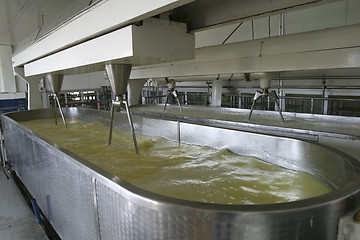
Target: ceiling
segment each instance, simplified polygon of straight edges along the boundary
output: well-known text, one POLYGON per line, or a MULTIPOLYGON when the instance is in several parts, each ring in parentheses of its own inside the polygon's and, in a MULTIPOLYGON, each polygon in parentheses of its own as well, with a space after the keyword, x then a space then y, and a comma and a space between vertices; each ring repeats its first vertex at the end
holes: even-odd
POLYGON ((48 24, 56 19, 63 19, 71 16, 67 16, 65 9, 70 6, 75 4, 76 5, 75 9, 81 8, 84 4, 93 2, 89 0, 60 0, 62 1, 54 0, 0 0, 0 45, 12 45, 14 48, 20 44, 23 40, 31 35, 35 35, 34 38, 44 24, 48 24))

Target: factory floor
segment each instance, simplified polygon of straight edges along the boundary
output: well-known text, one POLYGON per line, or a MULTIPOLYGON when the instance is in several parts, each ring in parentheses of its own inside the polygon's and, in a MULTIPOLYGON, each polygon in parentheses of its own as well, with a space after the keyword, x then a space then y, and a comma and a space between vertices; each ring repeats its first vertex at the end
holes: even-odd
POLYGON ((45 233, 41 227, 37 223, 34 215, 32 211, 23 197, 21 193, 10 174, 6 172, 4 168, 0 167, 0 239, 3 240, 37 240, 48 239, 45 233))

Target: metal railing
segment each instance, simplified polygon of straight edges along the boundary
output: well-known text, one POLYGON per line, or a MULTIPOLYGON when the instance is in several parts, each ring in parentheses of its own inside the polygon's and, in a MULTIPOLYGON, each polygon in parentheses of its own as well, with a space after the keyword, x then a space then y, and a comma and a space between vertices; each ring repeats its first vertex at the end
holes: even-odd
MULTIPOLYGON (((360 116, 360 99, 355 98, 331 97, 324 97, 294 96, 287 96, 279 98, 280 105, 283 111, 302 113, 320 114, 329 115, 356 116, 360 116), (352 110, 345 110, 351 107, 342 106, 335 106, 337 105, 349 105, 349 103, 357 106, 352 108, 352 110)), ((249 109, 250 110, 254 95, 250 94, 223 94, 222 99, 222 107, 249 109)), ((208 106, 211 102, 211 93, 179 92, 179 97, 181 104, 190 105, 197 105, 208 106)), ((260 100, 255 109, 275 111, 278 110, 273 100, 266 98, 260 100)), ((165 103, 166 95, 157 95, 153 96, 148 96, 144 97, 145 100, 145 104, 158 104, 165 103)), ((176 104, 174 98, 172 104, 176 104)))
MULTIPOLYGON (((283 111, 288 111, 293 112, 304 113, 332 115, 355 116, 360 116, 360 99, 354 98, 337 98, 336 96, 332 97, 311 97, 303 96, 305 97, 297 96, 286 96, 284 97, 279 97, 280 104, 283 111), (352 107, 352 111, 346 110, 347 106, 340 107, 335 106, 336 103, 343 105, 345 105, 349 103, 356 104, 356 107, 352 107)), ((223 107, 237 108, 250 109, 253 97, 252 95, 229 94, 227 95, 223 95, 223 98, 229 98, 229 101, 224 101, 223 107)), ((268 99, 262 99, 262 101, 257 105, 261 105, 261 110, 276 110, 275 102, 268 99)))

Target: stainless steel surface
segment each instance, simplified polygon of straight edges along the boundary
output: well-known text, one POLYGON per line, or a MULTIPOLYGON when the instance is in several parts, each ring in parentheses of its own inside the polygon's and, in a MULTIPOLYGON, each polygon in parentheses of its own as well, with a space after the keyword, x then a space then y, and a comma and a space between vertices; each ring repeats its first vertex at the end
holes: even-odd
POLYGON ((113 101, 111 105, 111 111, 110 109, 111 115, 110 126, 109 137, 108 144, 110 145, 112 142, 112 138, 113 126, 114 118, 114 114, 115 106, 113 101))
POLYGON ((126 93, 128 82, 130 76, 132 65, 130 64, 106 64, 105 66, 105 70, 107 74, 112 90, 115 96, 120 96, 126 93))
MULTIPOLYGON (((53 117, 50 110, 36 110, 32 111, 12 113, 2 117, 7 150, 12 166, 31 193, 37 198, 39 204, 62 239, 98 239, 98 228, 102 239, 264 239, 336 239, 338 218, 360 206, 360 164, 354 159, 342 153, 320 145, 298 140, 218 128, 165 120, 133 116, 134 126, 137 132, 147 135, 159 135, 175 141, 218 148, 227 148, 236 153, 253 156, 292 169, 311 173, 333 188, 333 192, 314 198, 287 203, 260 205, 237 205, 209 204, 176 199, 155 194, 136 187, 119 178, 112 175, 25 128, 16 121, 53 117), (168 131, 161 131, 165 127, 168 131)), ((69 108, 64 111, 67 117, 73 117, 88 121, 99 121, 109 124, 110 120, 107 112, 85 109, 69 108)), ((115 127, 128 128, 127 115, 114 113, 115 127)))
POLYGON ((211 126, 227 128, 250 132, 267 134, 315 141, 320 136, 353 140, 360 140, 360 131, 359 127, 360 122, 360 118, 339 116, 282 112, 286 122, 278 121, 270 121, 278 118, 278 113, 271 111, 260 111, 254 110, 255 117, 250 124, 247 121, 250 110, 246 109, 227 108, 192 106, 187 105, 183 107, 184 111, 180 113, 176 107, 170 106, 166 114, 162 113, 163 105, 141 105, 132 108, 132 113, 150 117, 163 118, 176 121, 182 121, 211 126))
POLYGON ((123 101, 123 103, 125 106, 126 112, 128 119, 132 134, 132 136, 133 140, 136 153, 138 154, 140 153, 139 150, 136 138, 135 129, 134 127, 132 118, 129 108, 127 101, 123 101))
POLYGON ((43 240, 48 239, 45 233, 42 229, 37 223, 34 215, 24 199, 12 178, 7 178, 7 175, 3 172, 3 168, 0 166, 0 240, 43 240))
POLYGON ((111 144, 112 136, 113 125, 114 113, 115 106, 121 107, 124 104, 127 115, 132 134, 134 144, 136 153, 139 154, 139 151, 137 142, 135 132, 133 125, 131 114, 129 110, 128 104, 126 100, 122 100, 123 95, 126 93, 128 82, 130 76, 132 65, 130 64, 105 64, 105 70, 107 74, 111 87, 113 93, 115 97, 115 101, 112 101, 111 112, 110 132, 109 135, 109 144, 111 144))
POLYGON ((56 94, 60 92, 64 76, 63 74, 47 74, 45 78, 45 85, 46 89, 48 92, 56 94))
POLYGON ((55 125, 57 125, 57 115, 56 111, 57 105, 64 124, 66 128, 67 127, 67 123, 64 115, 58 98, 58 94, 61 90, 61 88, 64 76, 63 74, 47 74, 45 77, 45 81, 44 81, 47 92, 54 94, 54 98, 55 104, 54 102, 55 114, 55 125))
POLYGON ((120 107, 124 106, 126 111, 126 113, 130 127, 132 134, 132 136, 136 153, 138 154, 140 153, 139 150, 136 138, 135 128, 134 127, 131 114, 129 108, 128 104, 126 100, 120 101, 118 97, 117 97, 115 101, 112 101, 111 110, 110 128, 108 144, 110 145, 112 141, 112 136, 114 119, 115 107, 120 107))

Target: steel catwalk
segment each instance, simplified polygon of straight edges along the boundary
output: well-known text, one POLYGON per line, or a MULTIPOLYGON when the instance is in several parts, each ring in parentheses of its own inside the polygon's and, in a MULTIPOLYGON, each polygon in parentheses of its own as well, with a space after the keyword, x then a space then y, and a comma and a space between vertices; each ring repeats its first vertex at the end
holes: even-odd
MULTIPOLYGON (((235 153, 257 157, 265 161, 296 170, 304 171, 313 174, 335 190, 330 193, 309 199, 286 203, 258 205, 232 205, 203 203, 177 199, 156 194, 139 188, 113 175, 26 128, 19 121, 53 117, 53 109, 44 109, 11 113, 2 116, 6 150, 12 167, 22 181, 38 202, 40 207, 62 239, 182 239, 210 240, 224 239, 336 239, 338 218, 360 207, 360 164, 354 159, 340 152, 318 144, 292 139, 173 121, 134 116, 134 126, 137 133, 153 136, 161 136, 173 141, 219 148, 226 148, 235 153)), ((79 119, 90 122, 99 121, 109 125, 110 121, 108 112, 77 108, 63 109, 66 117, 79 119)), ((115 117, 114 127, 129 129, 126 114, 118 113, 115 117)))

